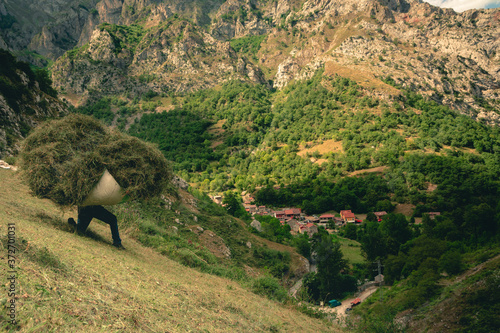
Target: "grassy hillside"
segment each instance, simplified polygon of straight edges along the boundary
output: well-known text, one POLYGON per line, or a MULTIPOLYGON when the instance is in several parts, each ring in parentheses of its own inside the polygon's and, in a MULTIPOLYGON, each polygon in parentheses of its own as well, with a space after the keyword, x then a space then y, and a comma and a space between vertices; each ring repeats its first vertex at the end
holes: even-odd
MULTIPOLYGON (((183 266, 142 245, 133 239, 131 230, 123 230, 123 240, 127 250, 121 251, 111 246, 108 226, 94 221, 90 227, 90 236, 84 237, 75 234, 64 224, 67 217, 74 216, 75 212, 61 213, 50 201, 33 198, 15 173, 9 170, 0 170, 1 189, 0 193, 2 230, 2 272, 13 270, 7 267, 7 244, 14 236, 7 237, 7 225, 15 226, 15 243, 18 250, 13 265, 17 281, 15 285, 16 317, 20 330, 24 332, 67 331, 108 332, 112 331, 183 332, 190 331, 223 332, 233 331, 238 332, 262 331, 281 332, 324 332, 337 330, 324 322, 305 316, 297 311, 290 305, 282 305, 247 291, 236 282, 206 274, 183 266)), ((3 305, 8 306, 12 297, 8 296, 8 283, 0 298, 3 305)), ((6 310, 0 313, 2 328, 14 328, 6 324, 6 310)))

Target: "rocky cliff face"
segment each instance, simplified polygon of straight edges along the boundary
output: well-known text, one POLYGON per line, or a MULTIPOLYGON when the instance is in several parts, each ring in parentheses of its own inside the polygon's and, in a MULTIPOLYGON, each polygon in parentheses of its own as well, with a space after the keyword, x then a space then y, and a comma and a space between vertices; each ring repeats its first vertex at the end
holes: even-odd
POLYGON ((212 13, 225 1, 219 0, 202 1, 198 0, 172 0, 168 1, 152 0, 29 0, 15 0, 0 3, 0 47, 19 53, 20 58, 41 66, 47 65, 49 61, 57 59, 66 51, 76 46, 81 46, 90 41, 93 30, 100 24, 104 23, 128 25, 138 20, 145 20, 157 24, 162 20, 176 14, 189 19, 200 25, 206 25, 210 23, 212 13))
POLYGON ((6 1, 0 3, 0 35, 5 44, 2 48, 16 52, 21 60, 26 60, 39 66, 45 66, 50 60, 54 60, 76 45, 82 33, 82 29, 90 14, 90 10, 96 6, 97 0, 36 0, 30 1, 22 0, 6 1))
POLYGON ((272 81, 275 88, 281 89, 291 81, 309 77, 319 68, 327 66, 327 75, 343 74, 356 81, 374 94, 389 99, 394 98, 394 89, 388 89, 383 81, 413 90, 476 118, 482 118, 491 123, 500 123, 498 97, 500 86, 499 24, 500 10, 472 10, 461 13, 435 7, 419 0, 231 0, 191 1, 169 0, 90 0, 77 3, 70 0, 59 0, 49 7, 47 0, 37 0, 25 7, 47 5, 34 23, 22 25, 18 8, 14 10, 11 2, 0 7, 0 14, 13 16, 15 20, 11 27, 2 29, 0 44, 19 49, 24 46, 50 59, 59 59, 53 68, 54 80, 58 88, 68 93, 84 95, 93 90, 111 94, 127 92, 136 95, 145 91, 190 91, 210 87, 230 78, 262 82, 272 81), (247 38, 252 44, 251 36, 263 36, 254 53, 235 52, 226 41, 247 38), (103 23, 118 24, 127 30, 133 23, 142 30, 134 42, 124 34, 101 28, 103 23), (81 47, 59 58, 63 51, 74 46, 81 47))
POLYGON ((50 82, 43 72, 33 72, 27 63, 18 63, 11 54, 0 49, 0 62, 3 66, 0 70, 0 158, 14 154, 19 150, 19 140, 23 138, 32 127, 49 117, 57 117, 66 113, 66 108, 55 96, 54 92, 50 88, 50 82))
POLYGON ((373 88, 381 84, 383 79, 413 90, 476 118, 481 118, 492 124, 500 124, 498 98, 500 83, 500 66, 498 53, 500 44, 499 10, 473 10, 458 14, 450 9, 442 9, 417 1, 387 1, 311 0, 304 3, 301 9, 288 15, 281 29, 272 30, 258 55, 260 65, 265 73, 274 74, 274 87, 281 88, 292 80, 310 76, 314 69, 325 64, 332 64, 330 75, 341 74, 355 80, 360 84, 373 88), (366 82, 366 76, 374 77, 373 82, 366 82))
POLYGON ((57 88, 67 93, 83 95, 94 89, 103 94, 119 94, 126 93, 131 96, 137 96, 150 90, 160 93, 191 91, 212 87, 226 80, 235 79, 248 80, 259 83, 266 83, 264 76, 258 67, 236 53, 227 42, 219 41, 187 20, 172 18, 159 25, 147 30, 137 26, 134 29, 107 25, 95 30, 88 44, 72 53, 68 53, 57 61, 53 68, 54 83, 57 88))

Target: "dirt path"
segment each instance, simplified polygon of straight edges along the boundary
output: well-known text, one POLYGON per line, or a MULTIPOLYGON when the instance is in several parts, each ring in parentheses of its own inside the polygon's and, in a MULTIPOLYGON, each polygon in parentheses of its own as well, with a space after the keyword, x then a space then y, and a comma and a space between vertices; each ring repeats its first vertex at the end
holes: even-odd
POLYGON ((322 311, 328 313, 336 313, 338 319, 341 320, 346 316, 345 311, 345 310, 351 306, 351 302, 356 298, 360 298, 362 302, 368 298, 371 295, 379 288, 375 286, 373 286, 368 288, 362 292, 356 297, 351 298, 343 301, 341 305, 334 308, 331 308, 326 306, 321 308, 322 311))
POLYGON ((290 296, 295 297, 296 297, 296 295, 297 291, 301 288, 303 283, 303 279, 300 279, 291 287, 289 291, 288 291, 290 296))

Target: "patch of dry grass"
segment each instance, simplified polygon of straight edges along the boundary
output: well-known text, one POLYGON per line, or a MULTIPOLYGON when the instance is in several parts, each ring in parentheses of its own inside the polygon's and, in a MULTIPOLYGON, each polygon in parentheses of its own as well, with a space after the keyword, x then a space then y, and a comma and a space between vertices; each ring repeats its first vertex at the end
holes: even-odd
MULTIPOLYGON (((110 332, 114 331, 139 332, 258 332, 262 331, 283 332, 323 332, 340 330, 321 321, 303 315, 290 306, 284 306, 249 292, 236 282, 206 274, 185 267, 141 245, 129 237, 126 229, 122 233, 123 243, 127 249, 120 251, 111 246, 109 227, 94 220, 90 226, 92 237, 83 237, 70 232, 65 222, 67 217, 76 215, 74 211, 61 212, 51 201, 37 199, 29 195, 28 188, 22 184, 17 174, 9 170, 0 170, 1 189, 0 193, 2 229, 2 252, 6 253, 6 223, 15 223, 17 242, 23 249, 16 260, 17 284, 17 318, 21 332, 42 332, 53 331, 76 332, 110 332)), ((5 318, 0 318, 5 329, 5 318)))
POLYGON ((366 173, 382 173, 390 168, 387 166, 378 166, 380 167, 376 167, 367 169, 357 170, 349 174, 350 177, 366 173))
MULTIPOLYGON (((301 146, 299 152, 296 154, 305 158, 309 154, 313 154, 315 151, 322 155, 328 153, 343 153, 342 141, 330 140, 326 140, 321 143, 308 148, 301 146)), ((311 162, 316 163, 320 165, 328 161, 326 159, 318 158, 310 158, 311 162)))
POLYGON ((401 94, 399 90, 385 83, 376 77, 369 69, 364 66, 360 65, 343 66, 332 62, 326 62, 325 65, 325 70, 324 75, 330 76, 338 75, 350 79, 354 81, 362 87, 366 89, 379 91, 385 94, 392 96, 397 96, 401 94))
POLYGON ((210 146, 211 148, 215 148, 221 144, 223 143, 222 137, 225 133, 225 129, 223 129, 223 125, 225 124, 227 120, 226 119, 222 119, 208 128, 207 131, 211 134, 217 139, 213 141, 210 146))
POLYGON ((411 216, 412 215, 414 210, 416 207, 415 205, 411 204, 405 204, 397 203, 395 209, 393 213, 399 214, 399 213, 407 216, 411 216))

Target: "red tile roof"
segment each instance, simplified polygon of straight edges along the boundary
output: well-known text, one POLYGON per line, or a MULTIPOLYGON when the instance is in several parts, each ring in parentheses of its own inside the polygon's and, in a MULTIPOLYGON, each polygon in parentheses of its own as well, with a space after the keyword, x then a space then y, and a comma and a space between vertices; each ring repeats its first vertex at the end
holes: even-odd
POLYGON ((286 215, 300 215, 301 213, 301 209, 297 208, 293 208, 291 209, 287 209, 284 211, 286 215))
POLYGON ((350 211, 346 211, 343 215, 344 218, 355 218, 355 214, 350 211))

